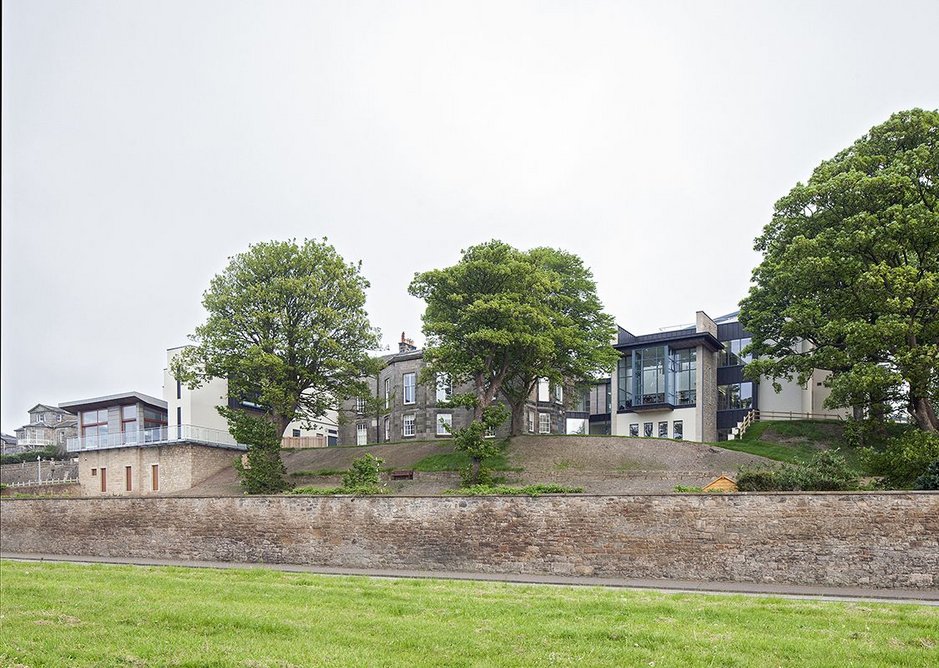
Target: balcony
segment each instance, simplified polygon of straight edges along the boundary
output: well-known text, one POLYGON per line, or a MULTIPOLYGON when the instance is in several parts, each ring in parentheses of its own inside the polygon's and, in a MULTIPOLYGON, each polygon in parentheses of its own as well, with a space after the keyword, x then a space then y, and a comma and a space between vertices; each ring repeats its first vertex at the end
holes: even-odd
POLYGON ((67 442, 67 452, 76 452, 138 446, 143 447, 182 443, 204 445, 243 450, 247 450, 247 446, 237 443, 228 431, 190 425, 179 425, 177 426, 156 428, 85 437, 70 438, 67 442))

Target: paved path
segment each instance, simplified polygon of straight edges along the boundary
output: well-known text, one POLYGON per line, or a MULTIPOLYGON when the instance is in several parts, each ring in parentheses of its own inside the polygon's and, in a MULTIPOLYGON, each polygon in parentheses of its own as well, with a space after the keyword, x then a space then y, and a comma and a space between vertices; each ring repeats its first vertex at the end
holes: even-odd
POLYGON ((703 582, 683 580, 661 580, 603 577, 557 576, 381 569, 364 569, 278 564, 263 564, 135 558, 72 556, 0 552, 0 559, 39 561, 57 561, 73 563, 102 563, 136 565, 234 569, 261 568, 284 571, 332 575, 346 575, 391 578, 427 578, 554 585, 595 586, 647 589, 672 593, 742 594, 746 595, 819 600, 912 603, 939 607, 939 590, 881 589, 853 587, 833 587, 754 583, 722 582, 703 582))

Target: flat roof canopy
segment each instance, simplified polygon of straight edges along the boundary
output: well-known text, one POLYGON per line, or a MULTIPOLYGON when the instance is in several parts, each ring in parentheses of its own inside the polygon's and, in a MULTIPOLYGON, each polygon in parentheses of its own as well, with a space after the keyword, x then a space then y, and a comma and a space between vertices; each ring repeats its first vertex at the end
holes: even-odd
POLYGON ((167 407, 166 401, 138 392, 127 392, 75 401, 60 403, 59 407, 75 414, 85 410, 96 410, 112 406, 127 405, 142 403, 165 411, 167 407))

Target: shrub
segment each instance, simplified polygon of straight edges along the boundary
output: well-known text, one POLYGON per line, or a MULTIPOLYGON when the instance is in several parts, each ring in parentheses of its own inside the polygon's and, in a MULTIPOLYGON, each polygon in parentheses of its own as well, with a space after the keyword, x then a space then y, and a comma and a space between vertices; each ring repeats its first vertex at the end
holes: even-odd
POLYGON ((673 491, 677 493, 700 493, 704 490, 699 486, 688 486, 679 484, 679 485, 674 486, 673 491))
POLYGON ((331 488, 321 488, 309 486, 295 488, 288 493, 299 495, 334 495, 341 494, 368 495, 382 494, 386 492, 385 488, 380 485, 380 473, 383 460, 367 453, 362 457, 355 459, 350 467, 343 475, 343 483, 341 487, 331 488))
POLYGON ((381 465, 384 463, 382 459, 376 457, 371 454, 367 454, 359 458, 355 459, 350 467, 343 475, 343 482, 342 487, 347 490, 354 490, 380 487, 380 479, 381 465))
POLYGON ((4 465, 9 464, 18 464, 24 462, 35 462, 38 456, 44 461, 55 459, 65 459, 68 457, 62 454, 55 446, 49 446, 42 449, 29 451, 7 455, 0 455, 0 464, 4 465))
POLYGON ((939 435, 917 430, 911 430, 898 437, 891 439, 883 450, 866 449, 863 454, 866 465, 872 473, 883 477, 886 486, 897 488, 910 488, 920 476, 925 474, 928 466, 939 458, 939 435))
POLYGON ((780 484, 777 478, 777 473, 778 469, 766 467, 741 467, 738 472, 737 479, 738 490, 744 492, 780 491, 780 484))
POLYGON ((535 497, 544 494, 559 494, 582 493, 583 487, 571 487, 555 484, 535 484, 522 487, 518 487, 503 485, 476 485, 455 490, 447 490, 444 494, 453 495, 479 496, 498 495, 529 496, 535 497))
POLYGON ((832 450, 826 450, 815 455, 809 462, 802 464, 786 464, 776 467, 761 467, 757 468, 741 467, 738 473, 737 484, 740 491, 754 492, 769 491, 843 491, 859 489, 858 473, 850 468, 843 456, 832 450))
POLYGON ((939 490, 939 459, 929 465, 923 475, 919 476, 914 483, 914 488, 920 490, 939 490))

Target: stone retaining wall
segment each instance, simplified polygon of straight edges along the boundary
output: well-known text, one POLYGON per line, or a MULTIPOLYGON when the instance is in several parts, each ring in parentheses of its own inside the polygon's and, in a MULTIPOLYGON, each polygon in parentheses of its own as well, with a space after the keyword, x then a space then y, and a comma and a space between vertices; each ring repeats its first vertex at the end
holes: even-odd
POLYGON ((45 460, 38 462, 34 459, 16 464, 8 464, 0 466, 0 483, 11 484, 36 483, 40 477, 43 482, 62 479, 77 480, 78 474, 78 465, 76 461, 70 460, 45 460))
POLYGON ((809 585, 939 589, 939 493, 782 493, 778 494, 497 497, 294 497, 18 499, 0 501, 0 528, 3 552, 319 565, 340 567, 594 576, 775 583, 809 585))

